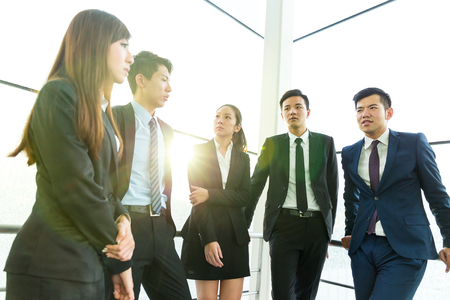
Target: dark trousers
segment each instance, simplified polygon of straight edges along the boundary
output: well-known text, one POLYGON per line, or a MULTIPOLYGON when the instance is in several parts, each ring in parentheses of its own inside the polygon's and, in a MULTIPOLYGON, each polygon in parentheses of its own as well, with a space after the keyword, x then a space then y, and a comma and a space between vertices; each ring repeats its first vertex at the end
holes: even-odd
POLYGON ((361 245, 356 252, 350 255, 356 298, 358 300, 408 300, 412 299, 424 275, 427 264, 427 260, 405 258, 400 256, 394 251, 385 237, 373 235, 366 235, 361 245))
MULTIPOLYGON (((132 231, 135 242, 135 248, 132 259, 133 261, 132 272, 134 287, 135 299, 139 298, 141 283, 151 300, 191 300, 191 297, 183 266, 175 249, 173 237, 176 229, 168 223, 165 216, 155 217, 151 217, 147 214, 139 213, 131 213, 132 223, 132 231)), ((111 286, 107 289, 110 297, 106 299, 114 299, 111 286)))
POLYGON ((328 237, 325 223, 322 217, 308 218, 301 218, 297 216, 280 214, 275 224, 273 232, 269 241, 270 246, 272 285, 272 298, 276 300, 307 299, 315 299, 328 247, 328 237))
POLYGON ((7 273, 6 296, 5 300, 99 300, 104 299, 104 295, 105 291, 103 278, 97 282, 91 283, 71 281, 58 279, 10 273, 7 273))

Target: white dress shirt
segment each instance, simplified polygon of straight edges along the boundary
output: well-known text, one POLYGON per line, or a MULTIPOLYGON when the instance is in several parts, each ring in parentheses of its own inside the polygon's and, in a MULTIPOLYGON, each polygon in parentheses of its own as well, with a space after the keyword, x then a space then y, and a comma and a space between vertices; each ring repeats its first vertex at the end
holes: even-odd
MULTIPOLYGON (((284 203, 282 207, 289 209, 297 209, 296 186, 296 170, 295 166, 296 160, 296 144, 295 139, 298 137, 288 132, 290 141, 289 142, 290 147, 289 162, 289 182, 287 195, 284 203)), ((314 193, 312 189, 310 177, 309 158, 309 130, 305 130, 307 131, 301 136, 302 140, 301 147, 302 145, 303 150, 305 169, 305 182, 307 199, 308 207, 308 211, 320 211, 320 208, 315 197, 314 193)))
POLYGON ((214 144, 215 142, 217 156, 220 169, 221 173, 223 189, 225 189, 229 172, 231 159, 231 155, 233 144, 232 140, 230 144, 228 147, 226 152, 225 157, 223 157, 219 150, 219 144, 214 138, 214 144))
MULTIPOLYGON (((157 120, 156 112, 152 118, 149 112, 136 101, 132 99, 131 103, 135 114, 135 141, 129 188, 121 202, 125 205, 138 205, 143 206, 151 204, 151 198, 150 167, 150 146, 151 142, 150 133, 150 126, 149 122, 153 117, 157 120)), ((164 175, 165 151, 164 138, 158 121, 157 123, 156 121, 158 137, 158 162, 161 198, 161 203, 162 207, 166 208, 167 196, 163 194, 165 187, 164 175)))
MULTIPOLYGON (((359 176, 363 179, 368 186, 371 187, 370 181, 369 170, 369 160, 370 154, 372 150, 372 143, 374 140, 366 136, 365 137, 363 146, 361 152, 360 158, 358 164, 358 172, 359 176)), ((387 157, 388 146, 389 142, 389 128, 377 139, 379 142, 377 147, 379 158, 379 177, 381 181, 385 166, 387 157)), ((375 234, 381 236, 385 236, 385 234, 380 221, 377 221, 375 229, 375 234)))

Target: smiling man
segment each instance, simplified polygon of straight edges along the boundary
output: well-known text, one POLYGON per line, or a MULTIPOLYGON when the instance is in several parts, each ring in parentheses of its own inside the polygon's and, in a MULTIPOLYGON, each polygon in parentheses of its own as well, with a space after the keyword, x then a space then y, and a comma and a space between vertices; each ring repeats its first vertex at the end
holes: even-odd
POLYGON ((129 83, 134 99, 126 105, 113 107, 115 118, 124 143, 124 150, 119 166, 119 198, 130 213, 132 221, 131 227, 135 243, 135 250, 132 258, 133 264, 132 269, 135 297, 139 298, 141 282, 150 300, 187 300, 191 298, 183 267, 174 246, 175 226, 172 218, 170 205, 172 184, 171 165, 169 157, 173 134, 172 128, 156 116, 156 110, 163 107, 168 99, 171 91, 170 80, 172 65, 168 59, 162 58, 150 52, 143 51, 134 57, 134 63, 131 67, 128 78, 129 83))
POLYGON ((295 89, 285 92, 280 101, 281 115, 288 128, 288 133, 267 138, 263 146, 251 180, 251 195, 250 202, 245 211, 248 226, 250 226, 257 203, 265 186, 268 177, 270 177, 264 217, 264 240, 269 241, 271 260, 272 290, 272 299, 315 299, 327 251, 328 243, 331 239, 336 213, 338 182, 337 161, 333 137, 309 131, 306 125, 306 121, 310 114, 308 97, 299 90, 295 89))
POLYGON ((442 184, 434 153, 423 134, 398 132, 388 129, 388 122, 394 114, 389 95, 379 88, 367 88, 357 93, 354 97, 358 127, 366 134, 363 139, 353 145, 344 148, 342 152, 342 164, 344 172, 345 186, 344 194, 346 223, 345 236, 342 240, 342 245, 349 251, 357 300, 401 300, 412 299, 423 277, 428 259, 437 259, 438 257, 423 203, 421 191, 423 191, 440 228, 443 239, 444 247, 440 252, 440 258, 447 264, 446 271, 450 271, 450 200, 445 188, 442 184))

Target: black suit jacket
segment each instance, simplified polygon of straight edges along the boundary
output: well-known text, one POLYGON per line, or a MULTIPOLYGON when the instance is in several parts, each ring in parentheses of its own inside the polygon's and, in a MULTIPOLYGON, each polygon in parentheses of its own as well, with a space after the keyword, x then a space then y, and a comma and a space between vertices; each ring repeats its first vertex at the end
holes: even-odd
POLYGON ((131 266, 131 261, 125 262, 107 258, 101 253, 106 244, 114 244, 118 232, 115 223, 117 217, 127 212, 116 197, 117 177, 117 148, 113 128, 103 112, 104 136, 98 159, 90 153, 85 142, 79 139, 75 130, 77 122, 78 99, 75 91, 69 81, 49 81, 41 90, 37 99, 31 121, 31 137, 32 147, 35 153, 37 170, 36 179, 37 188, 36 199, 31 214, 19 232, 13 244, 5 266, 6 272, 84 282, 95 282, 103 277, 103 263, 111 274, 121 273, 131 266))
POLYGON ((232 228, 238 244, 242 245, 246 244, 250 241, 244 213, 244 208, 248 203, 250 192, 250 167, 249 158, 246 153, 238 151, 234 148, 232 149, 230 167, 225 190, 223 189, 221 172, 218 162, 216 151, 215 141, 211 140, 204 144, 196 145, 193 149, 193 154, 188 167, 188 174, 189 184, 207 189, 209 194, 209 200, 192 208, 191 214, 184 226, 182 230, 182 235, 185 240, 201 243, 202 246, 214 241, 218 241, 217 233, 214 226, 222 222, 220 220, 221 216, 220 213, 214 213, 216 210, 223 213, 223 207, 228 215, 223 217, 231 219, 232 228), (213 215, 217 218, 213 220, 213 215))
MULTIPOLYGON (((270 176, 268 193, 265 207, 264 226, 263 236, 266 241, 270 239, 275 223, 279 215, 287 194, 289 181, 289 135, 287 133, 267 138, 263 146, 251 180, 251 195, 250 202, 245 211, 247 220, 247 225, 250 226, 253 216, 255 208, 266 183, 268 177, 270 176)), ((335 221, 337 201, 338 185, 338 176, 337 161, 333 138, 319 133, 310 132, 309 139, 309 151, 310 177, 313 191, 322 212, 327 229, 329 241, 332 234, 335 221)))
MULTIPOLYGON (((122 157, 119 163, 119 199, 123 199, 129 187, 134 150, 135 142, 135 114, 131 102, 123 106, 117 106, 113 107, 113 114, 124 144, 124 149, 122 157)), ((164 168, 165 172, 165 189, 163 193, 167 196, 166 209, 166 215, 167 221, 175 227, 171 214, 171 202, 172 178, 170 156, 170 151, 174 135, 173 130, 170 126, 158 118, 159 123, 164 137, 165 155, 165 164, 164 168)))

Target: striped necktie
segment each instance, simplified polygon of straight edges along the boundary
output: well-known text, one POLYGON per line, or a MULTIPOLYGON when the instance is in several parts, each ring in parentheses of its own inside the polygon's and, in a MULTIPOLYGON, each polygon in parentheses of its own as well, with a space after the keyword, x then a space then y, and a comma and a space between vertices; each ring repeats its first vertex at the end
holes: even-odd
POLYGON ((160 183, 159 178, 158 155, 158 136, 156 123, 155 118, 152 118, 150 122, 150 139, 151 137, 150 146, 150 176, 151 198, 151 206, 153 213, 160 213, 161 209, 161 202, 160 183))

